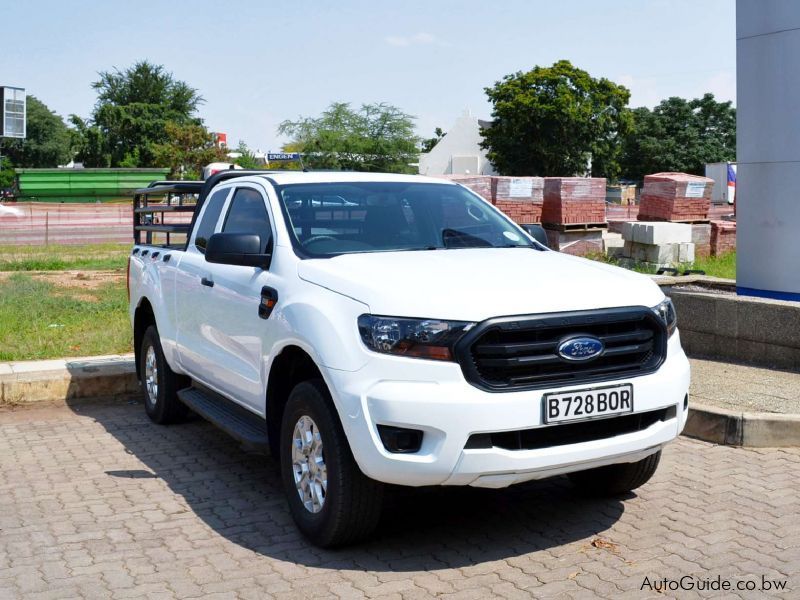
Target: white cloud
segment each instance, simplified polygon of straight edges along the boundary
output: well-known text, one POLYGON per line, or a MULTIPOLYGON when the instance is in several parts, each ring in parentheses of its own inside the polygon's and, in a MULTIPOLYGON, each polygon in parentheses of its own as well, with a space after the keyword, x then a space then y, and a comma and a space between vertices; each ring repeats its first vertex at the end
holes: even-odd
POLYGON ((385 42, 391 46, 400 47, 406 47, 420 45, 434 45, 443 47, 450 45, 432 34, 424 32, 419 32, 409 36, 388 36, 384 38, 385 42))

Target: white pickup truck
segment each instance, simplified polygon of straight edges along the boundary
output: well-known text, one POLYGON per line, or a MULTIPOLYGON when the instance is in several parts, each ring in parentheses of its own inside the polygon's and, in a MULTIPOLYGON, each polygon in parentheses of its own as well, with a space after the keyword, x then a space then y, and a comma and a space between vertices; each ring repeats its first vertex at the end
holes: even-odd
POLYGON ((690 368, 680 344, 673 305, 647 276, 549 250, 478 195, 455 183, 423 177, 379 174, 229 171, 201 183, 161 182, 138 192, 135 205, 134 246, 129 263, 129 292, 136 356, 148 416, 157 423, 177 423, 190 408, 250 447, 268 449, 279 461, 290 510, 300 530, 321 547, 350 543, 371 533, 378 521, 386 483, 408 486, 454 485, 499 488, 529 480, 565 474, 586 493, 619 494, 643 485, 655 472, 663 446, 680 434, 687 417, 690 368), (168 224, 175 215, 184 215, 184 223, 168 224))

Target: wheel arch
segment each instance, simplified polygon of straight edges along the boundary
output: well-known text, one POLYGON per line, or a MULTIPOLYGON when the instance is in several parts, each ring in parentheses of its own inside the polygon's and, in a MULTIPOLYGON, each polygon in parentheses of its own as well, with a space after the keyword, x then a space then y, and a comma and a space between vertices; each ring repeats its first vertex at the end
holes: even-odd
MULTIPOLYGON (((280 430, 284 409, 293 388, 300 382, 317 378, 323 381, 330 391, 328 384, 316 362, 308 352, 298 345, 290 344, 281 349, 280 353, 273 360, 270 367, 266 392, 266 418, 270 450, 276 458, 279 454, 279 444, 280 430)), ((338 416, 335 405, 331 405, 338 416)))
POLYGON ((133 340, 135 360, 137 379, 141 379, 141 375, 139 366, 140 362, 141 347, 145 331, 151 324, 157 326, 154 310, 149 300, 144 296, 140 301, 134 313, 133 326, 133 340))

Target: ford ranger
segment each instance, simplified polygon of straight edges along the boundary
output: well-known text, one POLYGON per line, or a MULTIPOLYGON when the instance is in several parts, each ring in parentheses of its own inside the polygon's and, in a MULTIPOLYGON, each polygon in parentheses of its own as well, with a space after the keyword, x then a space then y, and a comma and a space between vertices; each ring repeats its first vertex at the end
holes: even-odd
POLYGON ((616 495, 643 485, 656 471, 662 448, 682 432, 688 411, 689 364, 680 344, 673 304, 648 277, 602 263, 550 251, 484 199, 457 183, 417 176, 360 173, 223 171, 202 182, 157 182, 136 193, 133 248, 127 273, 137 364, 148 416, 159 424, 178 423, 190 410, 213 422, 248 447, 272 452, 279 464, 291 514, 302 533, 321 547, 347 544, 371 534, 380 515, 386 485, 505 487, 519 482, 566 474, 581 491, 616 495))

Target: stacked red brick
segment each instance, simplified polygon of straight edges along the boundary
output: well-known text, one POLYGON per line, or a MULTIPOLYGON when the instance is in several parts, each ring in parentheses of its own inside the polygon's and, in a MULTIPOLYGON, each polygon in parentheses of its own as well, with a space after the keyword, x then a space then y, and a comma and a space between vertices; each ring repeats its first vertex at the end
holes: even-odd
POLYGON ((709 178, 681 173, 658 173, 645 176, 644 183, 640 197, 638 219, 644 221, 652 220, 657 221, 692 221, 707 220, 709 211, 714 180, 709 178))
POLYGON ((528 224, 541 222, 544 186, 544 179, 540 177, 519 177, 493 176, 491 179, 492 203, 516 222, 528 224))
POLYGON ((547 224, 561 225, 572 224, 606 223, 606 178, 587 178, 573 177, 553 178, 547 177, 544 183, 544 197, 542 215, 542 223, 547 224))
POLYGON ((492 202, 492 177, 488 176, 462 175, 442 175, 441 177, 455 182, 465 186, 478 194, 488 201, 492 202))
POLYGON ((711 253, 715 256, 720 256, 732 252, 736 250, 736 221, 712 221, 711 226, 711 253))

